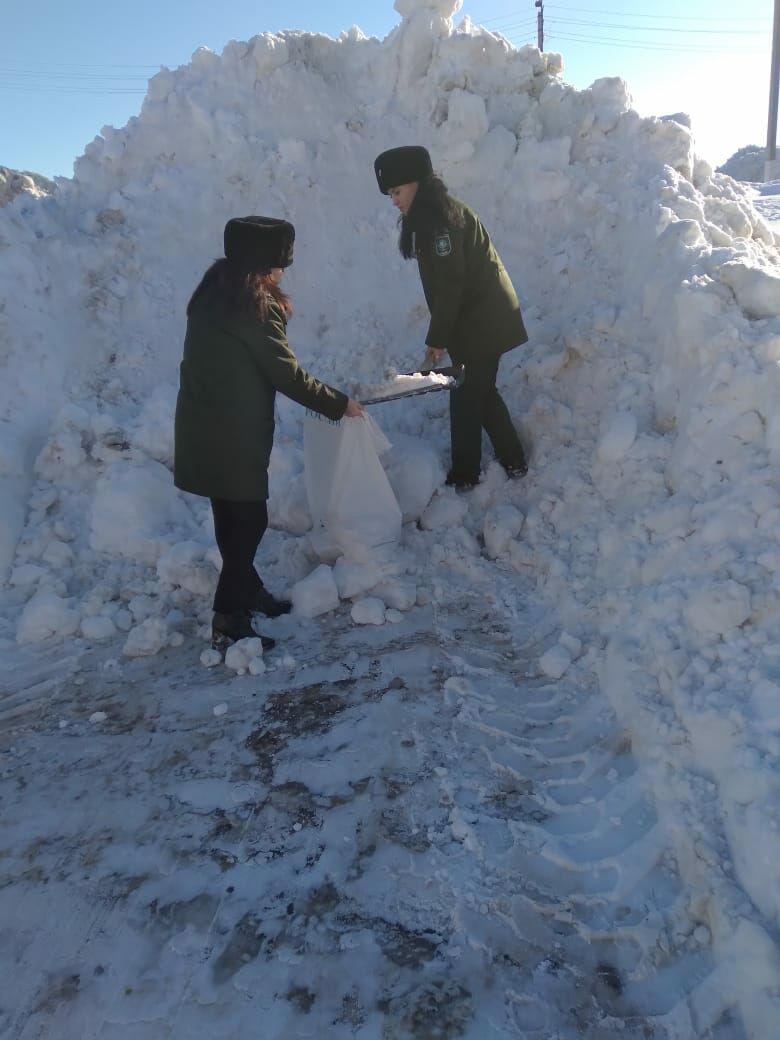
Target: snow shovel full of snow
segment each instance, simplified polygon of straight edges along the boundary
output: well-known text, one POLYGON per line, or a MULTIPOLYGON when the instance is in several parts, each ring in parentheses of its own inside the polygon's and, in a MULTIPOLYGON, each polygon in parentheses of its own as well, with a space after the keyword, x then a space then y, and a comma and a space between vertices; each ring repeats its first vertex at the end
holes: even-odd
POLYGON ((443 390, 452 390, 461 386, 465 379, 465 367, 462 363, 452 366, 398 375, 378 390, 374 396, 359 401, 361 405, 370 405, 443 390))

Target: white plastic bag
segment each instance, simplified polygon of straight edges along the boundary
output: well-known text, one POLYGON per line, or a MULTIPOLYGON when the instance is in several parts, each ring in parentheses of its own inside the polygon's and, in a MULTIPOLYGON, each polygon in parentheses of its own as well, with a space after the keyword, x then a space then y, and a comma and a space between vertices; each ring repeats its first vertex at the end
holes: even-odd
POLYGON ((342 554, 356 560, 365 561, 392 553, 400 539, 402 520, 401 511, 378 456, 390 447, 389 442, 371 417, 346 418, 335 424, 307 412, 304 425, 305 482, 313 524, 312 541, 321 559, 333 559, 342 554))

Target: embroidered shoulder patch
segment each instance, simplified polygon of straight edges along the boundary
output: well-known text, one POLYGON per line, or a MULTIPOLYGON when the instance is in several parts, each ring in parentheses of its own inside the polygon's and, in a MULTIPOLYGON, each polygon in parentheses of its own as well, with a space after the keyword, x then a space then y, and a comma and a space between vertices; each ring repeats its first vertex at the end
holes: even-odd
POLYGON ((441 257, 450 255, 452 251, 452 245, 449 233, 444 233, 436 236, 435 239, 435 249, 436 255, 441 257))

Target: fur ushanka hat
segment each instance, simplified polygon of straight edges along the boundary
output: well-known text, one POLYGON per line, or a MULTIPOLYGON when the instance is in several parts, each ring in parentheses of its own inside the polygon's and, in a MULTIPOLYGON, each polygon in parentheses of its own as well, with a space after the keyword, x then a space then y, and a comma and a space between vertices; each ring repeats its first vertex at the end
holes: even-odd
POLYGON ((224 251, 227 259, 248 268, 262 269, 285 268, 293 263, 294 226, 286 220, 254 215, 228 220, 224 230, 224 251))
POLYGON ((384 194, 389 194, 390 189, 404 184, 422 181, 434 174, 431 159, 427 149, 421 146, 402 146, 385 151, 376 158, 374 167, 379 189, 384 194))

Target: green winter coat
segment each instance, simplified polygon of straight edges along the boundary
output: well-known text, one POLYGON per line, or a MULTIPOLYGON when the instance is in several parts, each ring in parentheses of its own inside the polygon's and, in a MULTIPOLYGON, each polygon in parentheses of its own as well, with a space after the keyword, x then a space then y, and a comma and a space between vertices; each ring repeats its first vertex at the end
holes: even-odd
POLYGON ((497 357, 528 340, 515 290, 503 264, 479 218, 463 203, 455 201, 464 221, 461 227, 443 227, 437 230, 431 247, 417 252, 418 267, 431 318, 425 342, 427 346, 446 349, 456 363, 475 361, 482 357, 497 357))
POLYGON ((342 418, 349 398, 311 376, 301 368, 287 340, 285 320, 279 304, 270 300, 267 320, 228 311, 214 292, 205 291, 195 302, 188 318, 175 419, 174 482, 179 489, 202 496, 237 501, 255 501, 268 499, 268 467, 274 435, 274 406, 276 391, 333 420, 342 418))

